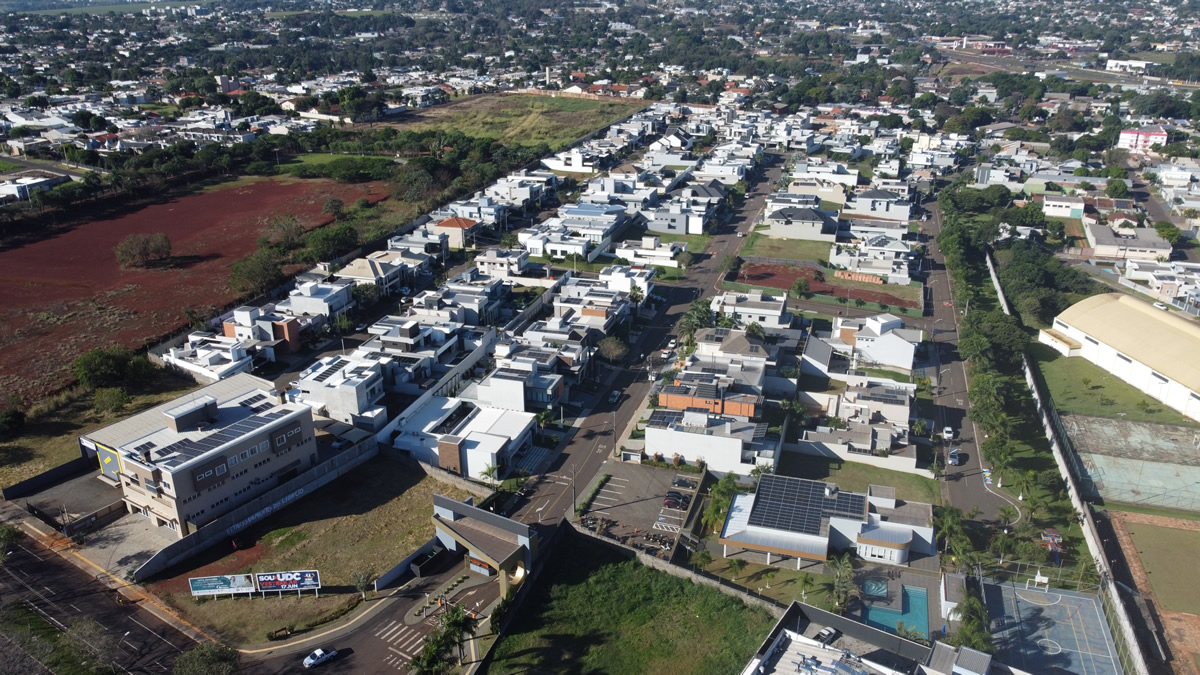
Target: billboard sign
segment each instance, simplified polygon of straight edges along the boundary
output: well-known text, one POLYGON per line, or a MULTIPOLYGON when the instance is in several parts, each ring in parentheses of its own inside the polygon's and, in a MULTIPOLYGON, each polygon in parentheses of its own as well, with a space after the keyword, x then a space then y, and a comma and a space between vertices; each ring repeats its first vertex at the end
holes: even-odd
POLYGON ((276 591, 288 591, 317 590, 321 588, 321 584, 318 571, 297 571, 262 573, 255 574, 260 592, 276 591))
POLYGON ((227 595, 241 593, 253 593, 256 589, 253 575, 247 574, 189 578, 189 585, 193 596, 227 595))

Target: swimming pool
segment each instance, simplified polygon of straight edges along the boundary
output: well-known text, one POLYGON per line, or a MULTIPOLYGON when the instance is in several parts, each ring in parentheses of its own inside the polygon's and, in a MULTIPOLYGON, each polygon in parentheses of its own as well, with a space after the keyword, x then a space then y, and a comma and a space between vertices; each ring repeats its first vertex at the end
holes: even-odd
POLYGON ((886 580, 880 579, 865 579, 862 585, 863 594, 869 597, 875 597, 886 598, 888 593, 888 584, 886 580))
POLYGON ((929 636, 927 593, 926 588, 903 585, 902 590, 902 604, 903 612, 879 606, 864 606, 862 613, 863 622, 873 627, 895 634, 898 621, 903 623, 907 629, 915 629, 925 636, 929 636))

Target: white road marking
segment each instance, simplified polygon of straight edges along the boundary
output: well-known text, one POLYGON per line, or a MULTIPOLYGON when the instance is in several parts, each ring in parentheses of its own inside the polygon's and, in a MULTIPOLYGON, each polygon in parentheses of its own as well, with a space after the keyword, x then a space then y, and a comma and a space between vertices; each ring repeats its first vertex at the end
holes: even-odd
POLYGON ((160 635, 156 632, 132 616, 129 616, 130 620, 137 624, 146 630, 152 635, 167 643, 181 653, 184 651, 184 650, 160 635))
POLYGON ((657 522, 652 525, 653 529, 656 529, 674 533, 678 533, 681 529, 681 526, 671 525, 657 522))
POLYGON ((380 630, 375 633, 375 637, 379 637, 385 632, 393 627, 397 622, 396 620, 391 620, 384 628, 380 630))
POLYGON ((399 634, 406 627, 402 624, 392 628, 380 638, 386 642, 391 640, 394 634, 399 634))

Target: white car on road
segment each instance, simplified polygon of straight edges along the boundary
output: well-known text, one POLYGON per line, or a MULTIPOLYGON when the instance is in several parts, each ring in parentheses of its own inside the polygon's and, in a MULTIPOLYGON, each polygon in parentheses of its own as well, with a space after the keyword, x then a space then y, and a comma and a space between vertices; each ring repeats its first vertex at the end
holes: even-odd
POLYGON ((334 658, 338 653, 336 649, 324 650, 326 649, 318 649, 313 652, 304 658, 303 665, 306 668, 311 668, 322 664, 334 658))
POLYGON ((950 440, 954 439, 955 433, 954 429, 950 426, 946 426, 943 430, 943 438, 946 440, 950 440))

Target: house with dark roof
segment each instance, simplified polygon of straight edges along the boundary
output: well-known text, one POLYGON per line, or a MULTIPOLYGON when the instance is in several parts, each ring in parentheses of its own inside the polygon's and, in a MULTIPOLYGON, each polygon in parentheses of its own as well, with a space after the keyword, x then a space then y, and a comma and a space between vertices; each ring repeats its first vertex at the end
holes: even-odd
POLYGON ((764 223, 768 225, 770 237, 831 242, 837 241, 839 226, 836 218, 818 209, 793 206, 787 206, 768 213, 764 218, 764 223))

